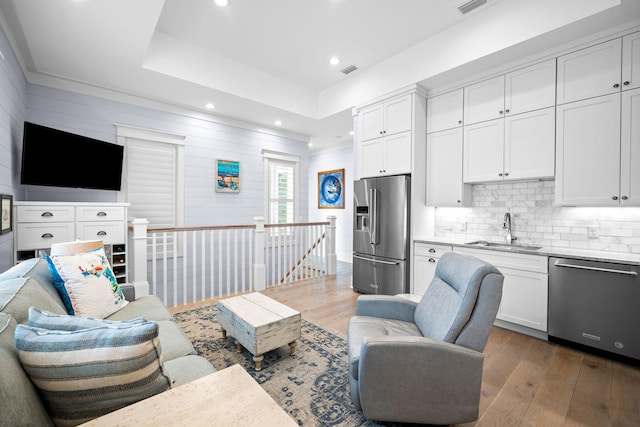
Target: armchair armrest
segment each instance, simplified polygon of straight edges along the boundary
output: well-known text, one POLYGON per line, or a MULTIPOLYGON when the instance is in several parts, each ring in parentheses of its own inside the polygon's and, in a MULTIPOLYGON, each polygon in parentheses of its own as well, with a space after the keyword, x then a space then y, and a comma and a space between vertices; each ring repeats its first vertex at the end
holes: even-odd
POLYGON ((410 322, 414 322, 414 313, 418 303, 402 297, 395 296, 373 295, 363 295, 358 298, 356 305, 356 316, 370 316, 398 320, 410 322))
POLYGON ((484 354, 457 345, 421 337, 384 336, 366 338, 362 345, 359 364, 358 384, 361 406, 367 418, 388 421, 389 414, 402 414, 396 419, 402 419, 408 422, 423 423, 425 419, 434 424, 449 424, 477 420, 482 377, 484 354))
POLYGON ((128 301, 135 301, 136 298, 135 293, 135 287, 131 284, 120 284, 119 286, 124 295, 125 299, 128 301))

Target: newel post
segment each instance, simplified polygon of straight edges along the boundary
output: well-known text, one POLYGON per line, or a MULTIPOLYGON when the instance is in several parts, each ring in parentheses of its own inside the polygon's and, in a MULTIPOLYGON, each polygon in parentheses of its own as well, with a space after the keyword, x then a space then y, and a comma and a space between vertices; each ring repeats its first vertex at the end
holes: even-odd
POLYGON ((129 276, 130 283, 134 286, 136 299, 141 296, 149 295, 149 283, 147 279, 147 227, 149 223, 147 219, 141 218, 134 218, 130 223, 132 231, 130 235, 128 252, 129 256, 128 264, 130 269, 129 276))
POLYGON ((264 252, 265 244, 265 226, 264 228, 265 221, 264 217, 254 217, 255 228, 254 249, 254 262, 253 267, 254 289, 257 291, 266 289, 266 269, 264 252))
POLYGON ((327 275, 335 275, 337 270, 336 240, 336 216, 328 216, 327 218, 330 224, 327 227, 327 275))

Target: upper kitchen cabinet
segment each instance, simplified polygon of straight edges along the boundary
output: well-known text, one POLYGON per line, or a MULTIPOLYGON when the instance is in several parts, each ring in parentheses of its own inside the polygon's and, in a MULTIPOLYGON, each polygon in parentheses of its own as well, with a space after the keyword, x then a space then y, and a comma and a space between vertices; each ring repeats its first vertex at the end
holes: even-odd
POLYGON ((463 123, 463 95, 464 91, 463 88, 427 99, 427 132, 430 133, 461 127, 463 123))
POLYGON ((620 200, 620 206, 640 206, 640 88, 623 92, 622 97, 621 159, 620 200))
POLYGON ((640 87, 640 31, 632 34, 628 35, 623 38, 622 87, 623 90, 634 89, 640 87))
POLYGON ((510 116, 553 106, 555 102, 555 71, 556 66, 555 58, 544 62, 532 65, 464 88, 464 125, 468 125, 494 119, 510 116))
POLYGON ((428 206, 452 207, 470 206, 472 201, 471 186, 463 184, 463 127, 456 128, 427 134, 426 169, 426 202, 428 206))
MULTIPOLYGON (((354 108, 356 127, 359 131, 356 137, 356 147, 358 158, 359 178, 412 173, 414 154, 424 156, 426 133, 426 98, 417 85, 413 85, 379 100, 375 100, 363 106, 354 108)), ((425 169, 420 164, 420 170, 425 169)))
POLYGON ((391 135, 402 132, 411 130, 412 122, 412 111, 411 94, 380 103, 362 110, 359 114, 360 130, 360 140, 364 141, 391 135))
POLYGON ((602 43, 562 56, 558 58, 557 101, 558 105, 598 96, 616 93, 640 87, 640 31, 626 36, 602 43))

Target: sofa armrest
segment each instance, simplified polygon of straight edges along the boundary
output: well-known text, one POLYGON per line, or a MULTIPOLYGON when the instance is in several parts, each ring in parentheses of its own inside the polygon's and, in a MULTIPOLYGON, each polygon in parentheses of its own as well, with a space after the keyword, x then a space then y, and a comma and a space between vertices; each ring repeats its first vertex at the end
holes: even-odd
POLYGON ((136 297, 135 292, 135 287, 131 284, 120 284, 119 286, 123 293, 127 301, 135 301, 136 297))
POLYGON ((370 316, 412 322, 414 321, 414 313, 418 303, 399 296, 371 295, 363 295, 358 298, 356 305, 356 316, 370 316))
POLYGON ((367 338, 363 341, 359 364, 358 385, 361 405, 367 419, 390 421, 389 414, 399 413, 398 419, 408 422, 422 423, 443 424, 461 423, 477 419, 482 380, 483 354, 457 345, 421 337, 384 336, 367 338))

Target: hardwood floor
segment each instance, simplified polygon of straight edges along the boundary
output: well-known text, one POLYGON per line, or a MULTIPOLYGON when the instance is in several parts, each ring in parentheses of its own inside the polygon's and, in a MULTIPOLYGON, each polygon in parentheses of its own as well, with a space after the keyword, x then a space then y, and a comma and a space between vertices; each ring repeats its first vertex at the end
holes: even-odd
MULTIPOLYGON (((494 327, 484 352, 485 357, 479 419, 464 426, 471 426, 640 426, 640 368, 603 358, 497 327, 494 327)), ((352 290, 350 264, 339 263, 337 276, 307 281, 266 289, 265 294, 301 312, 304 318, 346 337, 348 319, 354 314, 356 301, 359 295, 352 290)), ((171 308, 175 312, 215 302, 211 301, 171 308)))

